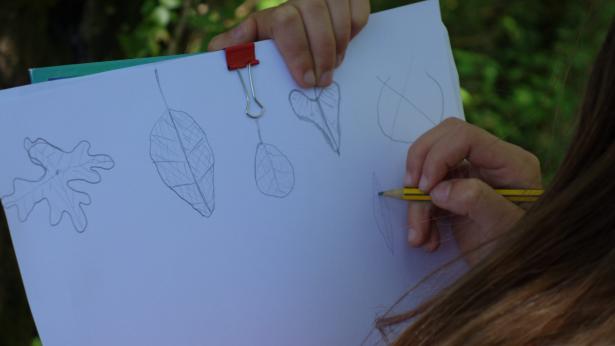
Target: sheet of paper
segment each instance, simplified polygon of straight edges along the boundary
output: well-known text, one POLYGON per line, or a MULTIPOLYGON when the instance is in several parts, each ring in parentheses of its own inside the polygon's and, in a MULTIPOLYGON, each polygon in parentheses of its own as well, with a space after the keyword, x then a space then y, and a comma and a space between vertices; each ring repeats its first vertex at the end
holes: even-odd
POLYGON ((42 341, 46 346, 97 345, 360 345, 372 329, 374 318, 385 311, 412 285, 456 254, 454 241, 446 237, 441 251, 431 255, 406 247, 406 204, 376 197, 378 190, 401 186, 408 144, 447 116, 463 117, 458 79, 445 26, 441 22, 438 1, 433 0, 373 15, 364 31, 351 44, 344 65, 336 71, 334 85, 324 90, 297 90, 273 42, 258 42, 256 52, 261 64, 252 69, 257 96, 267 108, 264 116, 257 121, 245 116, 245 96, 236 72, 227 71, 222 51, 0 92, 0 191, 29 301, 42 341))

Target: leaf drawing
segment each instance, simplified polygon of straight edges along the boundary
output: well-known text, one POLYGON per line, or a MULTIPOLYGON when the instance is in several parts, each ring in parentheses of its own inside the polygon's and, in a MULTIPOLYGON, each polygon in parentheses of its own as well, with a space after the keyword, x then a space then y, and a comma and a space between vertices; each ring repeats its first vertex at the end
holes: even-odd
POLYGON ((264 194, 272 197, 283 198, 290 194, 294 187, 295 181, 293 165, 289 160, 278 148, 273 145, 261 142, 257 146, 255 158, 255 178, 258 189, 264 194))
MULTIPOLYGON (((203 216, 210 217, 215 210, 214 169, 215 160, 213 151, 209 144, 206 134, 194 119, 187 113, 169 108, 165 100, 166 109, 154 126, 150 135, 150 156, 163 182, 182 199, 203 216)), ((156 70, 157 81, 161 92, 159 78, 156 70)))
POLYGON ((383 190, 381 185, 377 178, 376 174, 374 172, 372 179, 372 192, 373 214, 377 227, 383 238, 388 249, 393 253, 394 251, 394 237, 391 211, 389 206, 385 197, 378 195, 383 190))
POLYGON ((299 119, 312 123, 320 130, 333 151, 340 155, 341 134, 340 115, 340 101, 341 97, 339 84, 335 82, 328 87, 320 89, 320 88, 313 89, 314 97, 307 96, 305 92, 301 90, 292 90, 289 96, 289 100, 293 111, 299 119))
POLYGON ((82 206, 91 204, 91 199, 89 194, 76 188, 73 183, 78 182, 97 184, 101 182, 101 176, 97 170, 111 170, 114 166, 114 162, 109 155, 93 155, 89 153, 90 143, 86 141, 81 141, 70 151, 65 151, 40 138, 33 141, 26 137, 24 146, 30 160, 33 164, 42 168, 44 172, 42 176, 35 180, 16 178, 13 183, 13 192, 9 195, 3 197, 2 202, 7 209, 12 207, 16 208, 21 222, 25 222, 36 206, 43 201, 47 202, 49 209, 49 221, 52 226, 59 225, 65 213, 69 216, 76 231, 82 233, 87 227, 88 221, 82 206))
POLYGON ((441 84, 430 74, 426 72, 418 77, 411 78, 412 72, 411 66, 401 87, 391 86, 391 78, 383 79, 378 76, 378 80, 382 85, 377 102, 378 124, 383 134, 392 141, 407 144, 424 132, 442 121, 444 117, 444 93, 441 84), (438 110, 425 111, 417 102, 434 104, 436 99, 438 110), (417 95, 412 95, 409 83, 412 78, 413 85, 413 90, 417 95), (430 85, 434 85, 438 94, 433 94, 430 85))

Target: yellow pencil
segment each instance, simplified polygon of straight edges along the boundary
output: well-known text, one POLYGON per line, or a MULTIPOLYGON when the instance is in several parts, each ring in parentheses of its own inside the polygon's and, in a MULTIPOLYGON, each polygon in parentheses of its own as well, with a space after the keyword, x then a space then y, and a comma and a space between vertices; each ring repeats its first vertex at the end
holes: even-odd
MULTIPOLYGON (((512 202, 518 203, 531 202, 536 202, 543 194, 545 190, 539 189, 496 189, 495 191, 512 202)), ((407 187, 405 188, 380 192, 379 195, 381 196, 399 199, 409 201, 431 201, 431 196, 416 188, 407 187)))

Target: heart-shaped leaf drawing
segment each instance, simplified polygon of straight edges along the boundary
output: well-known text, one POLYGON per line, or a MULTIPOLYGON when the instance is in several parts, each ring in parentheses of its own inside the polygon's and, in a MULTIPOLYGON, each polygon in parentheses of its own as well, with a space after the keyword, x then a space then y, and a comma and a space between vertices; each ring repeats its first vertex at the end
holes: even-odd
POLYGON ((340 119, 340 101, 341 97, 339 84, 333 82, 328 88, 316 88, 310 91, 314 93, 314 97, 308 96, 303 90, 292 90, 289 96, 289 100, 293 111, 299 119, 312 123, 321 131, 327 142, 333 151, 340 155, 341 132, 340 119))

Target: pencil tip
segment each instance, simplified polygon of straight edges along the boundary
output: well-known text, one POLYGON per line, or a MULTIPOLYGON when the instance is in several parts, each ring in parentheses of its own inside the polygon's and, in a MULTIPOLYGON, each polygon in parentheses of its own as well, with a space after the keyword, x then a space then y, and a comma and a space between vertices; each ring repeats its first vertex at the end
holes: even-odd
POLYGON ((379 191, 378 196, 383 196, 385 192, 380 192, 379 191))

